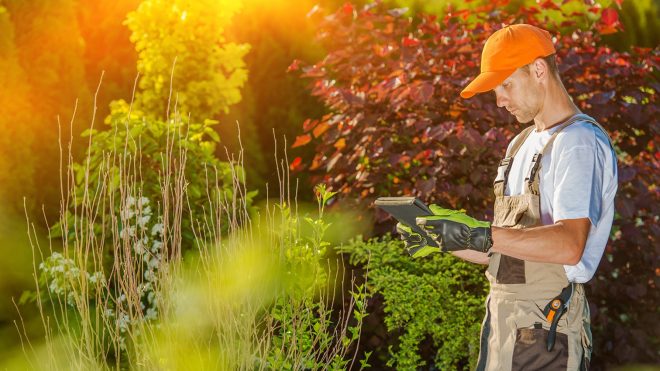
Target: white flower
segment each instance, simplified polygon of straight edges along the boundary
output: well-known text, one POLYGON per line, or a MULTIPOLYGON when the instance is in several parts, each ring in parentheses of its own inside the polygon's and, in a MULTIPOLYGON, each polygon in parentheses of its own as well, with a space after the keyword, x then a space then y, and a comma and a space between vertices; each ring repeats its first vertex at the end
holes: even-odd
POLYGON ((126 207, 130 207, 129 208, 135 205, 135 198, 131 197, 133 196, 128 196, 126 200, 126 207))
POLYGON ((144 272, 144 276, 145 280, 150 281, 154 281, 156 278, 154 272, 150 270, 144 272))
POLYGON ((137 203, 138 208, 143 208, 141 207, 145 206, 149 204, 149 199, 145 197, 140 197, 140 198, 137 203))
POLYGON ((52 280, 49 286, 49 288, 50 292, 59 295, 63 291, 59 284, 60 283, 56 280, 52 280))
POLYGON ((145 253, 144 244, 142 240, 139 240, 134 246, 134 250, 136 254, 141 255, 145 253))
POLYGON ((147 283, 140 284, 138 287, 138 291, 140 295, 144 294, 146 292, 151 292, 152 288, 153 290, 151 282, 145 282, 147 283))
POLYGON ((149 268, 157 268, 159 266, 160 260, 158 258, 154 257, 153 258, 149 260, 148 265, 149 268))
POLYGON ((155 240, 154 240, 152 245, 151 252, 153 253, 157 253, 162 248, 163 244, 161 241, 155 240))
POLYGON ((154 225, 151 230, 151 235, 154 236, 158 235, 162 235, 163 231, 163 225, 162 223, 158 223, 154 225))
POLYGON ((103 285, 106 283, 105 278, 102 272, 98 271, 89 276, 89 280, 92 284, 96 284, 97 283, 103 285))
POLYGON ((138 218, 137 223, 141 228, 144 228, 149 221, 150 220, 150 216, 149 213, 138 218))
POLYGON ((129 209, 122 209, 120 213, 121 219, 124 220, 128 220, 134 217, 135 213, 133 210, 129 209))
POLYGON ((122 230, 120 233, 120 237, 123 239, 127 239, 130 237, 136 236, 135 235, 135 227, 129 226, 127 227, 122 229, 122 230))
POLYGON ((126 332, 130 323, 130 319, 128 315, 127 314, 123 312, 119 314, 117 321, 118 326, 121 332, 126 332))
POLYGON ((153 320, 157 319, 157 313, 156 309, 152 308, 148 308, 144 317, 145 320, 153 320))
POLYGON ((76 296, 75 292, 71 291, 73 292, 69 292, 69 293, 67 296, 67 302, 69 306, 74 307, 75 307, 75 302, 76 296))

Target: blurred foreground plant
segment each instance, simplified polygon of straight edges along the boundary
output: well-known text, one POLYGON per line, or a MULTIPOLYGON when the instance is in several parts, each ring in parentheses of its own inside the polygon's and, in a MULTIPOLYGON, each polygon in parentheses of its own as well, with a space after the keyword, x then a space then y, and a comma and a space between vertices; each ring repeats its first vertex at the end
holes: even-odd
MULTIPOLYGON (((35 262, 36 292, 23 298, 36 300, 46 334, 43 358, 34 353, 27 357, 40 368, 96 369, 100 368, 131 369, 185 368, 200 369, 343 369, 356 362, 355 344, 359 339, 366 299, 365 287, 351 281, 350 297, 344 299, 343 277, 328 258, 327 224, 323 219, 324 206, 333 195, 322 186, 316 187, 319 210, 317 218, 299 212, 297 203, 291 204, 286 174, 282 174, 279 203, 265 202, 265 216, 251 206, 253 193, 248 191, 240 163, 202 160, 215 157, 208 151, 206 157, 192 156, 200 151, 195 132, 204 133, 207 126, 186 122, 175 112, 171 121, 154 123, 148 118, 133 118, 129 108, 108 132, 90 133, 90 150, 84 162, 75 165, 70 154, 63 174, 62 219, 51 231, 59 231, 64 247, 62 253, 47 249, 50 254, 38 267, 35 262), (343 287, 339 294, 335 291, 338 279, 343 287), (189 242, 194 249, 182 248, 189 242)), ((35 259, 46 250, 34 243, 35 259)))

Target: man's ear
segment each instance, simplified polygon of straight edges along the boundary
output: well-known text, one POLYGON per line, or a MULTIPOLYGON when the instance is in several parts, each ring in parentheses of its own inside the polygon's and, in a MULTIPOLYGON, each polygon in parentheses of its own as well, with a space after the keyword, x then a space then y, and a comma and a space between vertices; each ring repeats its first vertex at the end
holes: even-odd
POLYGON ((532 76, 538 80, 542 80, 548 75, 549 67, 543 58, 538 58, 533 61, 531 65, 531 70, 532 76))

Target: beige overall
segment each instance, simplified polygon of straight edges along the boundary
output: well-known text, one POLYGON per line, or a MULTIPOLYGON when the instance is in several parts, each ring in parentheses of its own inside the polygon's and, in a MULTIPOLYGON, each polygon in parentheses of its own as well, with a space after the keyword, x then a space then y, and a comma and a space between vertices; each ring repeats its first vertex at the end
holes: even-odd
MULTIPOLYGON (((490 283, 490 293, 486 302, 487 311, 482 326, 480 352, 477 370, 572 370, 587 369, 591 353, 590 315, 582 284, 573 284, 573 292, 567 312, 559 319, 554 348, 549 353, 546 343, 550 324, 543 314, 544 307, 569 284, 563 265, 525 261, 493 252, 486 275, 490 283)), ((508 174, 517 152, 534 127, 529 127, 523 131, 500 164, 494 185, 495 201, 493 226, 512 228, 526 228, 541 225, 540 214, 539 178, 542 155, 550 148, 558 133, 577 120, 587 120, 604 131, 590 116, 579 114, 564 122, 551 137, 540 153, 536 154, 529 168, 523 195, 504 196, 508 174)))

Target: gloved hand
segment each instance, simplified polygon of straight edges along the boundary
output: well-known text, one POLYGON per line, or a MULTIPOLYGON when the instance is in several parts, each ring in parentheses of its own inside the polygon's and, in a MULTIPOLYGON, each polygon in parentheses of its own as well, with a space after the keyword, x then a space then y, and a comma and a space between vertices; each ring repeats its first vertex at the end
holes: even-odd
POLYGON ((404 241, 404 245, 409 254, 414 258, 426 256, 434 252, 438 252, 442 251, 438 247, 430 246, 428 244, 427 236, 423 236, 417 232, 413 231, 411 227, 401 223, 396 223, 396 231, 401 235, 401 239, 404 241))
POLYGON ((434 215, 430 216, 417 217, 416 220, 417 225, 424 229, 430 237, 441 247, 441 251, 456 251, 469 249, 482 252, 488 252, 492 246, 492 241, 490 223, 483 221, 479 221, 467 215, 462 211, 445 209, 436 205, 429 206, 434 215))

